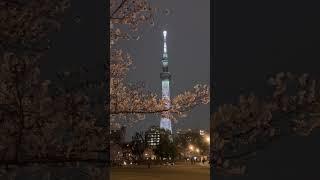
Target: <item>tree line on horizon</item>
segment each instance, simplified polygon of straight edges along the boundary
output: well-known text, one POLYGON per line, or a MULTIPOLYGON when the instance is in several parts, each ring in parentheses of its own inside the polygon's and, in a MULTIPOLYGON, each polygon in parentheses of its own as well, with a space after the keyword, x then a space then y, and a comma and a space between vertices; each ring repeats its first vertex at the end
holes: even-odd
POLYGON ((125 154, 121 153, 120 154, 121 157, 118 156, 120 151, 121 152, 128 150, 128 146, 131 153, 135 156, 135 160, 139 162, 144 162, 148 158, 152 157, 145 157, 145 152, 149 152, 149 156, 151 155, 150 152, 157 157, 156 160, 160 161, 164 160, 168 161, 169 159, 173 162, 177 160, 181 160, 185 158, 189 158, 196 155, 202 155, 207 156, 209 153, 209 144, 205 138, 197 132, 188 132, 181 134, 173 134, 169 131, 158 127, 155 131, 150 131, 150 129, 146 131, 140 131, 135 133, 132 137, 131 141, 125 143, 119 141, 118 137, 113 137, 113 144, 110 150, 114 160, 118 159, 122 162, 125 158, 125 154), (150 136, 157 134, 159 132, 159 144, 155 145, 150 144, 150 136), (199 148, 199 152, 196 152, 196 149, 194 149, 194 152, 190 152, 190 145, 195 146, 193 148, 199 148))

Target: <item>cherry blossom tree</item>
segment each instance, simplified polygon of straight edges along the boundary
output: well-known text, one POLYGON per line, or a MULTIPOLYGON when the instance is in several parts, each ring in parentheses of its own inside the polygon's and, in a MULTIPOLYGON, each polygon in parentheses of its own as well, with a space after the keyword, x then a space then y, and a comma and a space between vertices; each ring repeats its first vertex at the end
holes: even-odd
POLYGON ((270 111, 266 104, 262 102, 252 95, 247 96, 241 96, 240 99, 239 104, 235 105, 224 105, 220 107, 213 117, 211 130, 212 138, 211 153, 212 163, 220 173, 227 174, 241 174, 245 172, 245 166, 243 165, 247 159, 254 155, 259 148, 264 146, 267 142, 273 139, 276 134, 276 129, 271 124, 271 120, 272 116, 270 111))
MULTIPOLYGON (((42 1, 37 0, 19 1, 4 0, 0 2, 2 9, 0 19, 1 30, 0 35, 1 40, 0 51, 0 123, 1 127, 0 132, 0 179, 12 179, 21 172, 21 168, 26 168, 33 172, 48 172, 48 177, 57 175, 52 168, 61 165, 65 167, 73 167, 80 163, 88 163, 100 161, 96 153, 108 150, 106 138, 109 132, 105 128, 96 126, 97 120, 91 109, 88 96, 80 89, 68 92, 65 87, 53 88, 49 81, 40 79, 40 61, 50 45, 49 34, 59 29, 66 10, 70 5, 68 0, 42 1)), ((98 169, 90 169, 82 172, 90 177, 97 176, 98 169)), ((100 178, 105 177, 100 174, 100 178)))
POLYGON ((133 59, 129 54, 122 49, 119 40, 137 40, 136 36, 139 35, 139 27, 140 29, 149 24, 154 26, 154 15, 156 11, 147 0, 126 0, 118 1, 112 0, 110 3, 110 49, 111 53, 110 70, 110 95, 111 101, 110 105, 111 123, 113 125, 118 123, 116 119, 129 119, 126 123, 133 123, 144 118, 146 114, 160 114, 168 116, 171 119, 176 120, 180 117, 186 116, 193 108, 201 104, 207 104, 209 101, 209 87, 206 85, 196 85, 191 89, 184 92, 172 98, 170 108, 165 108, 166 102, 159 97, 154 93, 149 91, 141 84, 133 83, 129 83, 126 78, 129 70, 132 69, 133 59))
POLYGON ((319 90, 320 88, 318 80, 307 74, 294 74, 289 72, 287 73, 279 73, 273 77, 269 78, 269 83, 274 90, 272 96, 272 100, 271 104, 274 112, 280 112, 282 115, 281 120, 286 122, 291 132, 299 135, 306 136, 310 135, 312 131, 320 127, 320 108, 319 104, 320 99, 319 90))
POLYGON ((39 77, 40 72, 39 68, 38 61, 24 57, 15 56, 14 54, 6 54, 1 60, 0 101, 1 99, 1 124, 0 153, 1 158, 0 165, 9 171, 8 166, 34 166, 35 164, 48 165, 61 163, 68 166, 78 162, 91 162, 98 161, 96 153, 107 148, 106 138, 100 137, 103 134, 108 134, 108 131, 100 127, 96 126, 96 120, 94 115, 90 109, 88 97, 84 95, 82 91, 55 91, 55 95, 50 94, 49 81, 41 81, 39 77))
POLYGON ((1 10, 2 8, 0 19, 0 42, 1 40, 0 49, 2 52, 7 51, 14 53, 26 53, 30 55, 33 54, 39 56, 40 51, 42 53, 47 49, 50 42, 48 37, 49 33, 59 30, 61 21, 63 16, 62 15, 65 11, 70 5, 70 0, 56 0, 52 1, 48 0, 32 0, 28 1, 14 0, 3 0, 0 3, 1 10))
POLYGON ((114 145, 110 147, 110 157, 111 161, 116 162, 120 162, 118 161, 122 160, 123 156, 122 149, 120 146, 121 145, 115 144, 114 145))
POLYGON ((282 137, 294 134, 305 136, 310 135, 315 129, 320 127, 319 110, 319 81, 306 74, 298 75, 300 74, 286 73, 279 73, 269 78, 268 83, 270 85, 271 95, 264 97, 257 97, 252 94, 248 95, 241 95, 238 105, 223 105, 219 107, 218 111, 214 113, 212 121, 211 134, 212 132, 211 159, 213 165, 219 174, 241 174, 245 173, 247 160, 255 156, 259 150, 263 149, 273 141, 282 137))

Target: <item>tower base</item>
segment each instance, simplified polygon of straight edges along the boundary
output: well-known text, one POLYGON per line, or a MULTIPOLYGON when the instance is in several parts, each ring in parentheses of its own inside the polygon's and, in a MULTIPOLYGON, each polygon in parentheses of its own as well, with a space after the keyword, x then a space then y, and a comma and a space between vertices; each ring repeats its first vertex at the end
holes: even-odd
POLYGON ((160 128, 163 129, 168 130, 166 131, 170 131, 171 135, 172 133, 171 120, 166 118, 161 118, 160 124, 160 128))

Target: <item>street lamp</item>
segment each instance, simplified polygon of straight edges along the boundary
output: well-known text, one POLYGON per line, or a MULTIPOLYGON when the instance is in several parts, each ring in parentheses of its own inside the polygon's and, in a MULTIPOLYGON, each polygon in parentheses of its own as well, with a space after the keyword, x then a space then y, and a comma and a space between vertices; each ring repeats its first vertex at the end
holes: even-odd
POLYGON ((197 148, 196 151, 198 154, 200 152, 199 148, 197 148))
MULTIPOLYGON (((210 151, 210 136, 206 136, 206 140, 208 144, 209 147, 208 148, 209 152, 208 150, 208 154, 210 151)), ((209 154, 208 156, 210 156, 209 154)))
POLYGON ((193 145, 189 145, 189 148, 192 152, 194 148, 193 145))
POLYGON ((210 136, 207 136, 206 139, 207 142, 210 143, 210 136))

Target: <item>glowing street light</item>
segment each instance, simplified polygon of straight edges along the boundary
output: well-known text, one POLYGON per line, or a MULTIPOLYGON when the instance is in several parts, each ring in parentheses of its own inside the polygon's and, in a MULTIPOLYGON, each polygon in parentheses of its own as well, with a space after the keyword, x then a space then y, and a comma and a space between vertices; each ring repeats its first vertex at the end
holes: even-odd
POLYGON ((189 145, 189 148, 192 152, 194 148, 193 145, 189 145))
POLYGON ((197 148, 196 151, 198 154, 200 152, 199 148, 197 148))
POLYGON ((207 142, 210 143, 210 136, 207 136, 206 139, 207 142))

